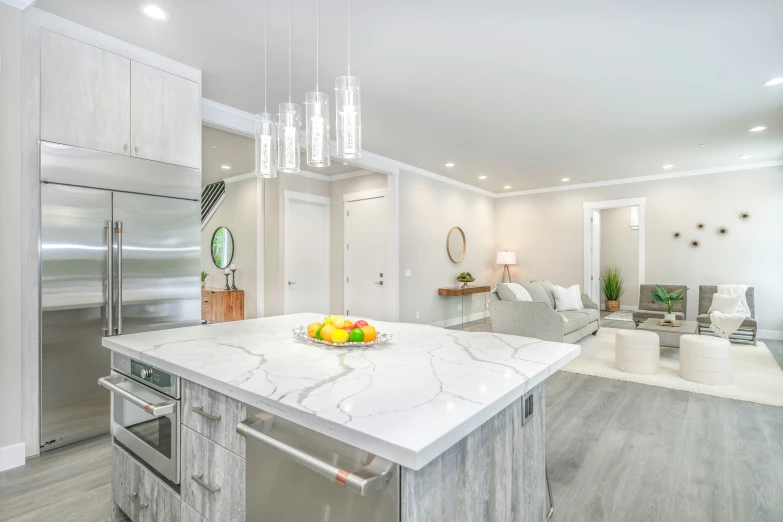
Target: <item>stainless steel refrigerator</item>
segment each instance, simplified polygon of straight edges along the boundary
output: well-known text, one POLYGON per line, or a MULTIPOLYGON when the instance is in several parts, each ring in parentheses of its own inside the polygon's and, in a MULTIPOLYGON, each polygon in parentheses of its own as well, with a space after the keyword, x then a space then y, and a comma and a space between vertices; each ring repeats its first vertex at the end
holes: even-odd
POLYGON ((103 337, 200 324, 200 171, 131 157, 41 142, 41 227, 40 236, 41 326, 41 450, 45 451, 109 432, 109 392, 97 385, 97 380, 110 373, 110 352, 101 345, 103 337))

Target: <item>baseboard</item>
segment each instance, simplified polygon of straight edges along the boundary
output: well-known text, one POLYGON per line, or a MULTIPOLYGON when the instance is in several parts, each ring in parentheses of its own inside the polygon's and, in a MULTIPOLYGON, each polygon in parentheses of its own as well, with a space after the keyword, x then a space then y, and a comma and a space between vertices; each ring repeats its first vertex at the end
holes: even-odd
MULTIPOLYGON (((428 323, 431 325, 445 328, 462 324, 462 317, 457 317, 455 318, 450 318, 445 320, 428 323)), ((464 322, 469 322, 484 319, 485 315, 483 311, 481 312, 477 312, 466 316, 464 322)), ((489 320, 489 313, 486 314, 487 320, 489 320)))
POLYGON ((638 310, 638 306, 634 305, 621 305, 620 308, 621 310, 626 311, 634 311, 638 310))
POLYGON ((25 445, 23 442, 17 444, 0 448, 0 472, 25 465, 25 445))
POLYGON ((762 340, 766 339, 771 340, 783 340, 783 331, 767 330, 758 330, 757 334, 757 338, 762 340))

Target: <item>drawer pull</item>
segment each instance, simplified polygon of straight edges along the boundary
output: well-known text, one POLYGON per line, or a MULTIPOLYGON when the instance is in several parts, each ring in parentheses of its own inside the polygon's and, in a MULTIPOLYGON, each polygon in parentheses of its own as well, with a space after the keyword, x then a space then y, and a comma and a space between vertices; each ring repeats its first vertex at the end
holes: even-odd
POLYGON ((149 504, 143 504, 140 499, 138 493, 135 492, 131 495, 127 495, 129 501, 136 505, 137 506, 139 510, 143 510, 147 508, 149 504))
POLYGON ((211 493, 216 493, 221 490, 221 486, 211 486, 203 481, 203 472, 202 474, 194 475, 192 476, 192 480, 205 489, 211 493))
POLYGON ((221 415, 219 414, 212 414, 204 411, 202 407, 200 406, 195 406, 197 407, 192 407, 192 411, 210 420, 216 421, 221 419, 221 415))

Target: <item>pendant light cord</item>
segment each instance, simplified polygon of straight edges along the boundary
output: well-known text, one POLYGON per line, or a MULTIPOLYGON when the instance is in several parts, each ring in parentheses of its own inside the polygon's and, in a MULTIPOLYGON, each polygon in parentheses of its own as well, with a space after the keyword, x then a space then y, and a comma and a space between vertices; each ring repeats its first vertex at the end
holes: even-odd
POLYGON ((316 92, 319 92, 319 50, 320 46, 319 41, 320 41, 319 28, 319 7, 320 1, 316 0, 316 92))
POLYGON ((289 0, 289 51, 288 55, 289 59, 289 103, 293 102, 291 94, 292 90, 292 32, 293 4, 293 0, 289 0))
POLYGON ((268 2, 264 4, 264 113, 268 113, 267 108, 267 43, 268 39, 267 35, 268 23, 268 2))
POLYGON ((348 0, 348 76, 351 76, 351 0, 348 0))

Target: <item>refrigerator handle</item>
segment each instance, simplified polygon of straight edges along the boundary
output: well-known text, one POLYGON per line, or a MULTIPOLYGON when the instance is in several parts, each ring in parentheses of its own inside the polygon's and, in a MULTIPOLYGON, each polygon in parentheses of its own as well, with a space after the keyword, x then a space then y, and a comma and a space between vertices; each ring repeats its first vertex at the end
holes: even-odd
POLYGON ((105 225, 107 248, 107 329, 106 327, 107 336, 114 336, 114 331, 113 310, 114 304, 114 292, 113 288, 114 284, 113 265, 113 225, 111 221, 106 221, 105 225))
POLYGON ((123 224, 120 220, 115 223, 115 232, 117 235, 118 255, 117 264, 118 271, 117 280, 117 334, 121 336, 123 328, 122 306, 123 300, 122 294, 123 288, 123 224))

